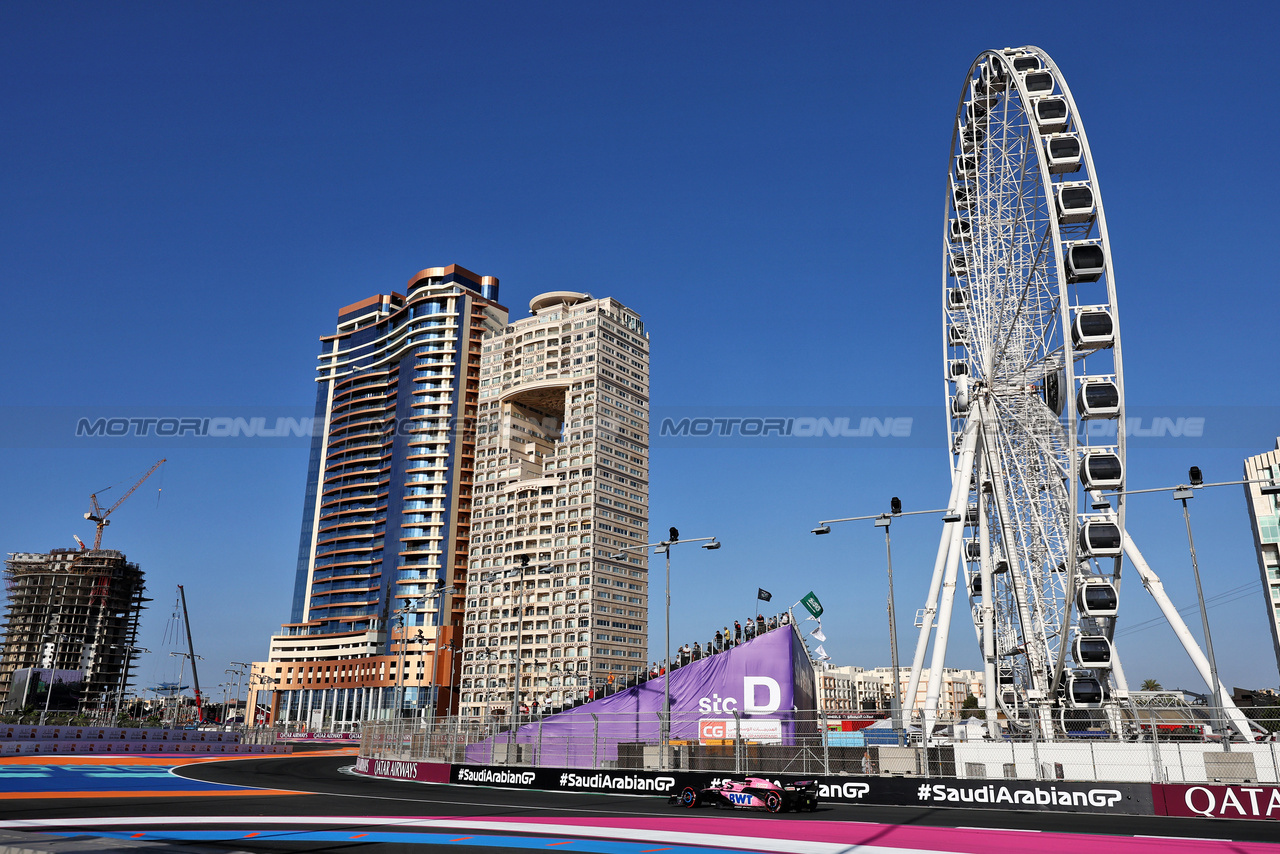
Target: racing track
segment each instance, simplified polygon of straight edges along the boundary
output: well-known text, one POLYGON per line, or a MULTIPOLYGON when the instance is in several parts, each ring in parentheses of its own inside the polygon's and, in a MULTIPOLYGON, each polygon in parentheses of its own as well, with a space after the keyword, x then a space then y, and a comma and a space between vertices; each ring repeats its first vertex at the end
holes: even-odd
POLYGON ((828 854, 856 850, 925 850, 973 852, 1128 850, 1165 854, 1204 850, 1257 851, 1272 848, 1225 843, 1280 843, 1280 825, 1274 822, 1117 816, 1052 815, 1043 813, 820 804, 817 813, 776 815, 708 810, 687 811, 667 804, 665 797, 549 792, 426 784, 356 777, 341 770, 352 766, 354 757, 302 755, 198 763, 180 768, 179 776, 206 783, 266 790, 263 794, 192 793, 182 797, 56 798, 0 801, 0 828, 109 834, 125 840, 168 839, 195 846, 235 842, 232 850, 261 852, 334 851, 370 852, 459 850, 459 854, 555 848, 611 854, 695 854, 715 845, 717 850, 828 854))

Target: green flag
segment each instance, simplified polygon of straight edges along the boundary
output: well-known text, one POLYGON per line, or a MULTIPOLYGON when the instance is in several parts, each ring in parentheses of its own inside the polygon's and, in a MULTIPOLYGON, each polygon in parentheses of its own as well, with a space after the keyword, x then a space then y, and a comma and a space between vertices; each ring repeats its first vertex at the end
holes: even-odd
POLYGON ((815 593, 811 591, 799 601, 811 614, 815 618, 819 618, 823 612, 823 608, 815 593))

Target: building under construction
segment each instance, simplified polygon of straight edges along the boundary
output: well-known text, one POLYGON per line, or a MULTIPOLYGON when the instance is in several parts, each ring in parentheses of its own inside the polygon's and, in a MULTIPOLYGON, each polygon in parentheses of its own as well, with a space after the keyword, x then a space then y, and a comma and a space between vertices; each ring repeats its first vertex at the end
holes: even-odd
POLYGON ((136 660, 130 653, 136 643, 140 614, 145 602, 143 571, 118 551, 105 549, 56 549, 47 554, 12 553, 6 562, 5 577, 7 598, 3 656, 0 660, 0 697, 6 711, 18 710, 32 701, 27 692, 33 667, 45 670, 44 681, 79 682, 78 710, 91 712, 115 701, 117 691, 125 692, 136 660), (10 697, 11 689, 23 696, 10 697))

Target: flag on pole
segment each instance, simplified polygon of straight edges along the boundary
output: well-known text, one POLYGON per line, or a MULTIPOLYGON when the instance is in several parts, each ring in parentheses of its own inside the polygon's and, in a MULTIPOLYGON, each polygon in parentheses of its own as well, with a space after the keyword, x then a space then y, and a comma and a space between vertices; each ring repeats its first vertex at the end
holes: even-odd
POLYGON ((810 632, 810 636, 815 638, 818 642, 823 642, 827 639, 824 633, 822 631, 819 623, 819 626, 810 632))
POLYGON ((815 593, 811 591, 804 597, 799 602, 816 618, 820 617, 824 610, 815 593))
POLYGON ((765 602, 771 601, 772 595, 770 592, 762 588, 758 588, 758 595, 757 599, 760 600, 767 601, 765 602))
POLYGON ((827 661, 825 660, 830 660, 830 656, 826 653, 823 647, 820 644, 814 651, 815 656, 820 660, 827 661))

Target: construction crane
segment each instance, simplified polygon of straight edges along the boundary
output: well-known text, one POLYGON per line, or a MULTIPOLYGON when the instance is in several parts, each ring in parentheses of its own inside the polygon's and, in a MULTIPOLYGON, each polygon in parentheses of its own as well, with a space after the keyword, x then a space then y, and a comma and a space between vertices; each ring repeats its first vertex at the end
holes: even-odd
POLYGON ((103 530, 109 523, 108 517, 144 482, 167 460, 163 458, 156 463, 120 498, 109 508, 104 511, 100 506, 97 500, 96 493, 91 495, 92 512, 85 513, 84 518, 96 524, 96 531, 93 549, 98 550, 101 545, 103 530))

